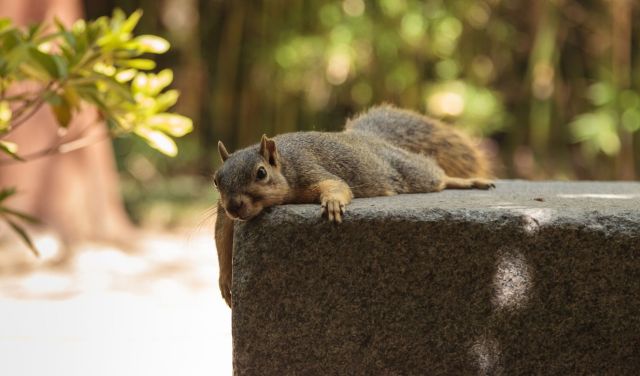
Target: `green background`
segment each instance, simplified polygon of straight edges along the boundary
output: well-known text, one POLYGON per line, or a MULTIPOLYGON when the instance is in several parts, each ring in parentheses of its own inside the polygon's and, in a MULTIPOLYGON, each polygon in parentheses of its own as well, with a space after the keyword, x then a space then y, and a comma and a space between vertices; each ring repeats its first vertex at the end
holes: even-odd
MULTIPOLYGON (((220 138, 232 150, 257 142, 263 132, 269 135, 298 130, 340 130, 346 118, 377 103, 387 102, 427 113, 453 123, 484 140, 484 146, 494 155, 497 176, 508 178, 547 179, 635 179, 640 171, 640 64, 638 6, 630 1, 460 0, 238 1, 150 0, 142 1, 84 1, 87 18, 110 14, 115 6, 128 12, 141 8, 145 13, 136 32, 157 34, 171 41, 172 49, 158 60, 159 66, 173 68, 176 75, 174 85, 182 94, 175 111, 194 118, 195 132, 179 140, 179 155, 170 160, 129 137, 114 141, 129 209, 137 219, 153 205, 159 213, 172 213, 176 206, 188 212, 194 201, 211 203, 214 198, 209 179, 219 162, 215 145, 220 138), (173 208, 161 207, 165 197, 173 208)), ((176 220, 167 214, 166 224, 176 220)))

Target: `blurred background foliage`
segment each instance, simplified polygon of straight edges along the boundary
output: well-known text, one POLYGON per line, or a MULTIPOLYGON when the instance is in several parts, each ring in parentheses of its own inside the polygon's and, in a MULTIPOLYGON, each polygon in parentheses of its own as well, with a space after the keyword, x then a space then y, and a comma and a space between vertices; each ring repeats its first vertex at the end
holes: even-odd
POLYGON ((180 151, 176 159, 168 159, 150 151, 133 138, 115 140, 118 164, 124 177, 128 207, 134 214, 163 198, 184 198, 186 204, 194 197, 211 202, 213 192, 206 183, 219 162, 214 146, 219 138, 232 150, 257 142, 260 135, 312 129, 340 130, 346 118, 377 103, 387 102, 424 112, 453 123, 482 138, 494 153, 499 177, 537 179, 635 179, 640 172, 640 28, 637 22, 640 7, 631 0, 371 0, 245 1, 201 0, 84 0, 88 19, 108 14, 117 6, 129 13, 141 7, 145 13, 136 32, 162 35, 174 48, 158 59, 159 66, 173 69, 176 74, 174 86, 183 93, 175 111, 195 119, 195 132, 177 141, 180 151), (196 176, 195 182, 180 176, 196 176))

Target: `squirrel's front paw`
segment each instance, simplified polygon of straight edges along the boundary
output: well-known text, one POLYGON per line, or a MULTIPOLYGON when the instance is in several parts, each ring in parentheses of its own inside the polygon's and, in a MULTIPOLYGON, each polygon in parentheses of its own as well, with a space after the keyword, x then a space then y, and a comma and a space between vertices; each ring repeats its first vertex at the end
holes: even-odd
POLYGON ((321 203, 322 211, 323 215, 326 214, 330 222, 342 223, 342 216, 345 211, 345 207, 346 203, 343 202, 339 199, 334 199, 331 198, 327 199, 323 199, 321 203))
POLYGON ((495 185, 493 181, 488 179, 476 178, 477 179, 472 179, 472 184, 473 188, 488 190, 487 189, 495 188, 495 185))
POLYGON ((230 308, 232 307, 231 281, 231 276, 220 276, 219 281, 219 285, 222 296, 225 301, 230 308))

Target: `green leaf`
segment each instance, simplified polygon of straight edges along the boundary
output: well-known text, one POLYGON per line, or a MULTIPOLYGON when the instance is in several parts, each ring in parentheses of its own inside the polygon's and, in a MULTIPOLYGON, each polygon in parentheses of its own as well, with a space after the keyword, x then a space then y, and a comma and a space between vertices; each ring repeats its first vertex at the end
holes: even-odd
POLYGON ((14 231, 24 242, 34 254, 37 257, 41 256, 40 255, 38 251, 34 245, 31 239, 24 229, 17 224, 11 220, 5 217, 5 220, 14 231))
POLYGON ((25 161, 23 159, 16 154, 18 149, 18 147, 15 143, 3 140, 0 140, 0 150, 1 150, 7 154, 12 158, 16 160, 23 161, 25 161))
POLYGON ((614 115, 608 111, 598 111, 596 112, 585 113, 579 115, 569 124, 572 134, 573 141, 578 142, 597 139, 603 133, 615 129, 615 122, 614 115))
POLYGON ((116 72, 116 68, 112 65, 103 63, 102 61, 98 61, 93 67, 93 71, 102 75, 107 76, 113 76, 116 72))
POLYGON ((57 78, 66 78, 68 75, 68 65, 64 58, 62 56, 58 55, 51 55, 52 58, 56 66, 58 74, 57 78))
POLYGON ((98 46, 102 47, 103 51, 110 51, 119 49, 123 47, 130 38, 129 34, 118 32, 111 32, 98 39, 98 46))
POLYGON ((173 74, 170 69, 166 69, 157 74, 140 72, 136 76, 132 83, 132 88, 134 93, 142 93, 148 96, 155 96, 173 81, 173 74))
POLYGON ((64 31, 62 34, 66 42, 71 49, 76 49, 77 47, 77 40, 73 33, 72 33, 68 31, 64 31))
POLYGON ((145 127, 137 127, 133 132, 145 140, 149 146, 158 150, 164 154, 173 157, 177 155, 177 146, 173 140, 162 132, 156 130, 152 130, 145 127))
POLYGON ((161 114, 155 115, 148 119, 146 123, 148 127, 157 130, 159 130, 174 137, 182 137, 193 130, 193 123, 191 119, 182 115, 165 113, 161 114))
POLYGON ((60 50, 61 50, 64 57, 67 61, 69 61, 70 68, 77 63, 79 57, 75 52, 75 51, 67 46, 63 45, 60 45, 60 50))
POLYGON ((622 125, 625 130, 631 133, 635 132, 640 130, 640 110, 633 108, 629 108, 622 113, 621 119, 622 125))
POLYGON ((169 50, 170 46, 169 42, 163 38, 153 35, 142 35, 137 37, 133 40, 141 51, 151 53, 158 54, 162 54, 169 50))
POLYGON ((66 77, 68 72, 66 63, 61 56, 55 55, 51 55, 43 52, 34 47, 29 49, 29 53, 38 64, 53 78, 62 78, 66 77))
POLYGON ((590 101, 596 106, 602 106, 613 101, 615 97, 616 93, 615 89, 610 83, 604 82, 597 82, 589 87, 587 92, 587 96, 590 101))
POLYGON ((0 202, 4 201, 7 198, 16 194, 16 190, 14 187, 10 187, 8 188, 4 188, 0 189, 0 202))
POLYGON ((28 26, 27 35, 27 39, 30 40, 34 40, 39 34, 42 29, 43 25, 42 23, 36 23, 28 26))
POLYGON ((128 60, 122 60, 118 61, 118 65, 137 69, 142 70, 151 70, 155 68, 156 67, 156 63, 152 60, 146 59, 132 59, 128 60))
MULTIPOLYGON (((140 8, 130 15, 122 25, 122 31, 126 33, 128 33, 132 32, 142 16, 143 12, 140 8)), ((118 9, 117 8, 114 12, 114 17, 116 13, 116 12, 120 10, 118 9)), ((121 9, 120 12, 122 12, 121 9)))
POLYGON ((7 77, 11 74, 14 73, 15 69, 19 67, 28 57, 28 53, 29 47, 25 44, 20 44, 9 50, 11 51, 2 57, 6 62, 2 70, 2 76, 7 77))
MULTIPOLYGON (((85 33, 87 28, 86 21, 82 19, 78 19, 80 20, 75 21, 72 26, 72 31, 77 34, 85 33)), ((95 20, 96 24, 101 19, 95 20)))
POLYGON ((54 16, 54 23, 59 31, 65 31, 67 30, 66 27, 62 21, 56 16, 54 16))
POLYGON ((78 96, 84 100, 96 106, 104 114, 109 115, 113 110, 105 103, 102 95, 95 86, 93 83, 88 85, 79 85, 74 87, 78 96))
POLYGON ((176 90, 169 90, 159 95, 156 99, 155 107, 154 109, 156 113, 160 113, 165 111, 172 107, 176 103, 180 93, 176 90))
POLYGON ((619 137, 617 133, 616 124, 616 117, 614 111, 601 110, 595 112, 582 114, 578 115, 569 125, 572 133, 573 142, 586 142, 594 151, 601 151, 610 156, 618 155, 621 146, 619 137))
POLYGON ((620 139, 617 133, 613 130, 606 130, 600 134, 597 140, 600 148, 606 155, 610 156, 614 156, 618 154, 620 150, 621 144, 620 139))
POLYGON ((147 93, 152 96, 156 95, 166 87, 173 81, 173 72, 169 69, 164 69, 156 75, 150 74, 148 83, 147 88, 147 93))
POLYGON ((0 101, 0 132, 6 131, 9 128, 11 119, 12 119, 12 111, 8 102, 6 101, 0 101))
POLYGON ((70 103, 68 102, 66 98, 62 96, 56 95, 59 99, 56 104, 51 103, 51 107, 57 122, 62 128, 67 128, 72 118, 72 111, 70 103))
POLYGON ((8 18, 0 18, 0 32, 4 31, 12 27, 12 23, 10 19, 8 18))
POLYGON ((83 54, 86 52, 88 45, 92 44, 94 40, 91 38, 94 38, 93 32, 92 28, 87 28, 84 20, 77 20, 72 26, 71 32, 76 40, 76 44, 75 51, 78 54, 83 54))
MULTIPOLYGON (((109 20, 106 16, 102 16, 97 19, 89 24, 85 26, 86 28, 81 35, 82 35, 86 42, 87 46, 91 45, 97 42, 100 36, 104 34, 108 30, 109 26, 109 20)), ((75 33, 75 27, 74 29, 74 35, 75 33)))
POLYGON ((64 98, 68 103, 72 110, 80 110, 81 100, 76 90, 71 86, 67 86, 62 94, 64 98))
POLYGON ((26 45, 25 37, 24 36, 19 29, 11 28, 3 32, 2 39, 2 47, 6 50, 10 50, 17 47, 21 46, 26 45))
POLYGON ((43 52, 48 53, 52 48, 54 44, 54 40, 55 42, 59 41, 62 34, 61 32, 56 32, 54 33, 50 33, 42 36, 33 41, 33 44, 38 45, 39 49, 43 52), (45 49, 42 48, 43 43, 45 45, 45 49))
POLYGON ((113 52, 113 58, 117 61, 125 60, 135 58, 141 55, 141 54, 131 42, 127 42, 122 48, 124 49, 119 49, 113 52))
POLYGON ((27 63, 19 65, 19 72, 23 75, 34 81, 40 81, 45 83, 50 82, 52 78, 43 68, 36 64, 30 62, 31 64, 27 63))
POLYGON ((117 119, 116 119, 112 117, 107 117, 106 120, 106 122, 108 129, 116 129, 121 128, 121 126, 117 119))
POLYGON ((146 95, 147 90, 146 90, 148 83, 149 79, 147 74, 143 72, 138 72, 140 73, 137 73, 131 84, 132 90, 134 94, 141 93, 145 93, 146 95))
POLYGON ((119 28, 121 24, 125 21, 126 17, 126 16, 125 12, 121 9, 119 8, 115 8, 112 14, 111 21, 111 25, 115 28, 119 28))
POLYGON ((122 99, 131 103, 135 103, 134 99, 129 86, 125 84, 121 83, 117 81, 112 77, 102 76, 99 81, 102 82, 108 86, 112 93, 116 94, 122 99))
POLYGON ((134 78, 137 73, 137 70, 133 69, 125 69, 127 70, 122 70, 116 73, 115 77, 114 75, 115 80, 121 83, 124 83, 130 81, 134 78))

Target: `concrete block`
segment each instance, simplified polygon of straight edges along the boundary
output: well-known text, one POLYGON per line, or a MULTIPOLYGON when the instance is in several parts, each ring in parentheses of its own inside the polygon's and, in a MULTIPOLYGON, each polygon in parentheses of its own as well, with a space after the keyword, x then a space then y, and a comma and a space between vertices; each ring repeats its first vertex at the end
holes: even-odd
POLYGON ((341 225, 332 224, 321 218, 319 205, 287 205, 272 208, 256 219, 236 225, 233 285, 234 306, 233 315, 234 370, 237 375, 328 375, 575 374, 636 374, 640 372, 640 183, 499 181, 494 191, 465 190, 353 200, 341 225))

